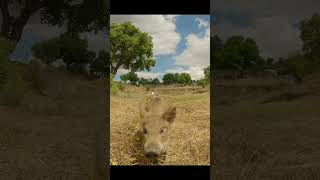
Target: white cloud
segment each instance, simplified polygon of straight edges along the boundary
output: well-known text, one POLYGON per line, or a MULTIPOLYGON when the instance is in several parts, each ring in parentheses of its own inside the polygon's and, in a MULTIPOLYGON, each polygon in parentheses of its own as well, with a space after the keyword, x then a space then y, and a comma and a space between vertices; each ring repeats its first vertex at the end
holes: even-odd
POLYGON ((200 18, 196 18, 195 21, 197 21, 199 23, 198 26, 200 28, 205 27, 203 28, 208 28, 209 26, 209 22, 204 20, 200 18))
MULTIPOLYGON (((176 56, 175 57, 176 61, 175 62, 176 65, 187 66, 198 66, 203 68, 210 64, 210 29, 208 24, 207 27, 204 31, 197 34, 192 33, 187 36, 186 39, 187 40, 186 45, 187 46, 182 53, 176 56)), ((203 24, 200 26, 209 22, 206 21, 201 23, 203 24)))
MULTIPOLYGON (((136 73, 140 79, 141 77, 147 79, 151 78, 153 79, 157 77, 162 75, 162 73, 153 72, 149 72, 144 71, 140 72, 136 72, 136 73)), ((124 69, 118 69, 117 74, 122 75, 122 74, 126 74, 130 72, 130 70, 124 69)))
POLYGON ((136 73, 140 79, 141 77, 147 79, 151 79, 149 78, 153 79, 163 74, 161 73, 147 72, 138 72, 136 73))
POLYGON ((130 72, 130 70, 124 69, 118 69, 117 74, 122 75, 122 74, 126 74, 126 73, 130 72))
POLYGON ((165 72, 168 73, 186 73, 190 74, 190 75, 193 81, 194 80, 198 80, 204 78, 204 75, 203 68, 199 66, 192 66, 188 68, 187 69, 179 67, 175 69, 170 69, 165 72))
POLYGON ((181 39, 180 34, 176 32, 176 27, 175 20, 178 15, 111 15, 110 20, 112 22, 121 23, 119 22, 129 21, 138 27, 142 31, 147 32, 153 37, 154 49, 154 55, 168 55, 176 53, 176 48, 181 39))

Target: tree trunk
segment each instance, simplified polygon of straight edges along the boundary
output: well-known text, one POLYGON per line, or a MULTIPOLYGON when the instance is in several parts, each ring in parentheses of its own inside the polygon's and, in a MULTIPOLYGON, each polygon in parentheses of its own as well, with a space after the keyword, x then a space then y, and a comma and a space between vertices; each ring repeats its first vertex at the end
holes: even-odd
POLYGON ((22 33, 25 26, 32 13, 35 12, 41 8, 41 4, 34 5, 34 7, 27 7, 21 11, 21 14, 16 18, 12 17, 9 13, 8 0, 1 0, 0 3, 0 7, 2 15, 1 34, 8 39, 16 44, 18 43, 21 38, 22 33))
POLYGON ((117 72, 121 65, 121 63, 118 63, 116 66, 111 68, 111 73, 115 75, 116 75, 117 72))
POLYGON ((1 34, 5 37, 13 42, 18 43, 21 38, 21 37, 23 30, 23 29, 26 24, 29 17, 26 19, 17 19, 13 22, 9 19, 11 18, 7 19, 6 20, 4 16, 1 30, 1 34))

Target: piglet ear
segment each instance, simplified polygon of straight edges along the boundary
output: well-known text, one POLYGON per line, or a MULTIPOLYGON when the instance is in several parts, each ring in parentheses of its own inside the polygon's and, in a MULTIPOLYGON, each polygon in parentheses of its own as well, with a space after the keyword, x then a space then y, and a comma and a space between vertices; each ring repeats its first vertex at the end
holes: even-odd
POLYGON ((176 117, 176 107, 169 107, 167 111, 163 113, 162 118, 169 122, 169 123, 173 123, 176 117))
POLYGON ((144 106, 141 102, 139 105, 140 115, 140 116, 142 119, 147 111, 147 108, 145 107, 144 106))

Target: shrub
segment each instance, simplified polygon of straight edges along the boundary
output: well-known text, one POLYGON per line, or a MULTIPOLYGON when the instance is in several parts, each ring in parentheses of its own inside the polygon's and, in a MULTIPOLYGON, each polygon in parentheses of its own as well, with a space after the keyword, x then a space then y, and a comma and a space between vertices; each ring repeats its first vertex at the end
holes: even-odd
POLYGON ((2 89, 2 88, 6 83, 8 79, 9 73, 9 63, 8 61, 4 59, 0 59, 0 89, 2 89))
POLYGON ((41 65, 39 62, 35 61, 31 61, 30 65, 29 63, 29 69, 28 67, 29 73, 29 79, 31 82, 31 84, 32 88, 36 90, 40 90, 40 91, 44 88, 45 84, 45 80, 42 78, 44 78, 41 65))
POLYGON ((15 106, 20 104, 21 100, 22 100, 26 90, 26 85, 24 81, 22 80, 21 75, 14 71, 11 71, 10 75, 9 75, 7 80, 3 87, 1 88, 0 93, 0 100, 1 104, 15 106))
POLYGON ((113 80, 115 75, 111 74, 110 75, 110 94, 114 95, 118 94, 120 90, 119 85, 118 83, 113 80))
POLYGON ((208 81, 206 79, 202 79, 200 80, 199 80, 197 84, 201 86, 203 89, 207 84, 208 86, 208 81))
POLYGON ((120 91, 124 91, 125 87, 125 84, 123 82, 119 82, 118 85, 118 86, 120 90, 120 91))
POLYGON ((21 76, 17 71, 15 65, 10 63, 8 58, 14 47, 15 47, 13 43, 6 39, 0 36, 0 103, 6 105, 18 105, 21 101, 24 95, 26 88, 25 82, 23 80, 21 76))
POLYGON ((9 72, 9 70, 10 62, 9 64, 8 58, 10 54, 14 47, 14 43, 13 43, 6 39, 1 36, 0 37, 0 89, 4 86, 8 78, 10 70, 9 72))
POLYGON ((118 83, 113 82, 111 85, 110 93, 113 95, 119 94, 118 93, 120 90, 117 84, 118 83))

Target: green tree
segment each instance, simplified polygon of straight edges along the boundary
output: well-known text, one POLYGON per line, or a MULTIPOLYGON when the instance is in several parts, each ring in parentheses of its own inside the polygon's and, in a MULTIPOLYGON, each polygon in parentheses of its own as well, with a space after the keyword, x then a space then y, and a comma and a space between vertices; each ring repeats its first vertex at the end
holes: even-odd
POLYGON ((101 73, 105 71, 106 69, 106 63, 108 59, 109 55, 109 53, 105 51, 99 51, 98 56, 91 64, 91 71, 93 72, 97 72, 101 73))
POLYGON ((201 86, 203 88, 207 85, 207 81, 205 79, 201 79, 197 81, 197 85, 201 86))
POLYGON ((154 85, 159 85, 160 84, 160 80, 158 78, 154 78, 151 83, 154 85))
POLYGON ((179 76, 178 82, 181 84, 188 84, 192 83, 192 80, 190 74, 186 73, 181 73, 179 76))
POLYGON ((180 74, 179 73, 175 73, 174 76, 174 83, 179 83, 180 74))
POLYGON ((114 23, 111 24, 110 37, 111 48, 110 49, 111 73, 116 74, 119 68, 122 67, 125 69, 129 69, 134 72, 146 70, 150 71, 151 67, 155 66, 155 60, 153 57, 153 48, 152 37, 147 33, 141 31, 130 22, 125 22, 120 24, 114 23))
POLYGON ((171 84, 175 83, 175 75, 172 73, 167 73, 166 75, 165 73, 162 79, 163 83, 166 84, 171 84))
POLYGON ((136 73, 135 73, 131 71, 132 72, 130 72, 126 74, 121 75, 120 78, 121 80, 125 82, 129 80, 131 84, 136 84, 139 80, 139 79, 136 73))
POLYGON ((3 87, 8 80, 10 73, 11 70, 10 67, 9 57, 10 53, 14 47, 16 45, 9 40, 4 37, 0 36, 0 89, 3 87))
POLYGON ((287 58, 286 63, 288 73, 286 74, 291 74, 296 79, 294 80, 298 83, 301 83, 305 75, 312 73, 314 66, 311 62, 312 61, 307 60, 305 56, 298 54, 297 55, 293 55, 287 58))
POLYGON ((273 58, 269 57, 266 59, 266 67, 268 68, 272 68, 273 64, 274 66, 275 60, 273 58))
POLYGON ((49 63, 57 59, 62 59, 66 64, 68 69, 70 70, 70 65, 73 63, 77 65, 83 64, 90 63, 94 60, 95 56, 94 52, 88 50, 88 43, 86 39, 80 39, 79 34, 69 33, 64 33, 58 37, 36 44, 32 47, 33 55, 37 58, 41 59, 47 63, 49 63))
POLYGON ((251 38, 245 38, 242 36, 232 36, 225 43, 223 51, 224 67, 235 70, 239 72, 240 72, 242 76, 244 72, 253 68, 259 68, 263 66, 263 60, 260 56, 259 48, 258 47, 255 41, 251 38))
POLYGON ((210 54, 212 60, 215 66, 219 69, 223 69, 227 68, 226 64, 224 63, 223 52, 224 45, 221 39, 216 35, 215 34, 212 38, 211 36, 211 43, 212 41, 210 48, 211 53, 210 54))
POLYGON ((1 33, 2 35, 16 44, 20 40, 23 30, 29 19, 33 15, 40 10, 41 19, 41 23, 44 23, 52 25, 67 25, 68 31, 80 32, 93 30, 97 31, 107 27, 108 21, 109 3, 105 0, 84 0, 77 3, 73 0, 54 0, 56 1, 48 0, 0 0, 0 8, 2 15, 1 33))
MULTIPOLYGON (((129 78, 128 72, 127 74, 124 74, 120 75, 120 79, 124 82, 126 82, 130 79, 129 78)), ((114 76, 113 75, 113 77, 114 77, 114 76)))
POLYGON ((205 68, 204 69, 204 73, 205 79, 209 80, 210 82, 210 65, 205 68))
POLYGON ((140 84, 144 85, 149 83, 149 80, 141 77, 139 81, 139 85, 140 84))
POLYGON ((300 37, 303 43, 303 50, 306 55, 320 59, 320 15, 318 14, 313 14, 313 16, 309 19, 302 20, 300 23, 300 37))

